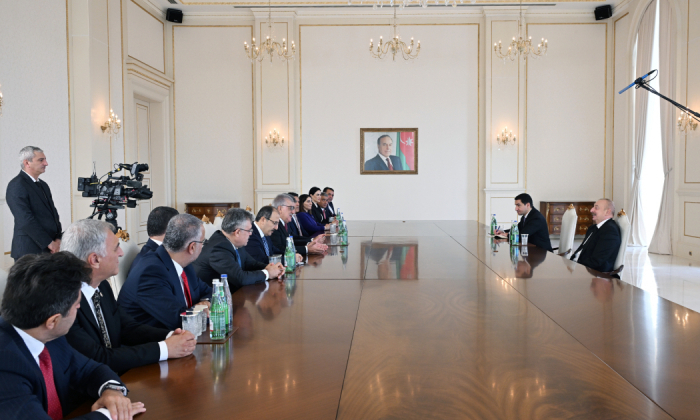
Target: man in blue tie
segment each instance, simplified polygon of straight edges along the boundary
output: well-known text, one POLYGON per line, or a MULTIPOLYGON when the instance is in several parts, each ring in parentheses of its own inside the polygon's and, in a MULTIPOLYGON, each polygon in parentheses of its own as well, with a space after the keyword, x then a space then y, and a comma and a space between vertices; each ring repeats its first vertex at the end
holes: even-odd
POLYGON ((200 255, 193 264, 199 278, 211 285, 213 280, 220 278, 222 274, 226 274, 232 293, 242 286, 265 282, 270 279, 276 279, 284 273, 284 267, 280 264, 268 264, 254 260, 244 249, 253 233, 258 234, 252 224, 252 215, 243 209, 233 208, 228 210, 222 221, 221 230, 216 231, 205 244, 200 255))
MULTIPOLYGON (((270 255, 283 254, 285 250, 280 250, 273 245, 270 236, 278 227, 280 216, 278 210, 269 205, 261 208, 256 216, 255 222, 253 223, 254 231, 250 236, 247 244, 244 248, 249 255, 256 260, 268 264, 270 255)), ((303 257, 297 253, 296 258, 297 262, 303 261, 303 257)))

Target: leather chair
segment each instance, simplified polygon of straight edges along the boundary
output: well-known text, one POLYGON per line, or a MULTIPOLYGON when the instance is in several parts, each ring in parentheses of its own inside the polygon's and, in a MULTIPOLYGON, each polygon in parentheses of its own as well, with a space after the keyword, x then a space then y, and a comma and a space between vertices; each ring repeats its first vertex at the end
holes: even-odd
POLYGON ((564 256, 572 252, 573 248, 576 225, 578 217, 573 204, 570 204, 568 208, 562 216, 559 247, 552 249, 559 250, 558 255, 564 256))
POLYGON ((205 240, 208 240, 218 229, 217 227, 210 223, 206 223, 204 224, 205 232, 205 240))
POLYGON ((8 274, 5 270, 1 269, 0 270, 0 301, 1 301, 4 294, 4 292, 7 282, 8 274))
POLYGON ((627 246, 631 229, 631 225, 629 219, 623 209, 617 214, 618 215, 614 218, 617 223, 620 229, 621 237, 621 242, 617 257, 614 264, 615 270, 606 274, 619 275, 624 268, 624 263, 627 246))
POLYGON ((125 240, 120 237, 120 247, 124 254, 119 260, 119 273, 108 280, 114 292, 115 298, 117 298, 120 290, 127 278, 130 268, 135 257, 140 251, 140 247, 133 242, 129 240, 127 235, 125 240))

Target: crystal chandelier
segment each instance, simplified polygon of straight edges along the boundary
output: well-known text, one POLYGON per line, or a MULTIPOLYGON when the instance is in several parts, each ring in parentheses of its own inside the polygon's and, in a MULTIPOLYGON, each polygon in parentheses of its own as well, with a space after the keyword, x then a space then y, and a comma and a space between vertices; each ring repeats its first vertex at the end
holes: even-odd
POLYGON ((402 41, 398 32, 398 27, 396 15, 396 7, 393 8, 393 36, 391 41, 384 43, 381 36, 375 52, 372 38, 370 42, 369 50, 372 57, 380 59, 384 58, 388 53, 392 53, 392 58, 395 62, 396 55, 400 52, 404 60, 415 59, 420 52, 420 41, 417 41, 417 45, 414 50, 414 41, 412 37, 409 45, 402 41))
POLYGON ((507 125, 503 130, 500 135, 497 136, 497 144, 499 145, 498 149, 500 150, 501 145, 506 146, 510 144, 515 144, 516 140, 516 138, 513 134, 512 130, 508 132, 507 125))
POLYGON ((503 54, 501 41, 494 45, 494 52, 496 53, 497 57, 504 60, 509 59, 512 61, 516 60, 519 56, 523 56, 525 60, 529 57, 538 58, 547 54, 547 39, 542 38, 536 49, 532 44, 532 37, 528 37, 528 39, 523 39, 522 34, 522 22, 523 18, 522 5, 522 0, 520 1, 520 17, 518 21, 518 39, 513 37, 507 51, 503 54))
POLYGON ((681 112, 681 116, 679 116, 677 124, 680 132, 683 133, 688 133, 697 129, 698 123, 692 116, 685 112, 681 112))
POLYGON ((256 46, 255 38, 252 38, 252 42, 250 46, 244 41, 244 46, 247 57, 252 61, 256 59, 259 63, 269 57, 270 62, 272 62, 275 56, 279 57, 281 60, 286 61, 294 58, 295 52, 295 46, 294 41, 291 41, 291 52, 288 50, 286 40, 284 37, 281 44, 276 42, 270 37, 272 36, 271 17, 271 0, 269 1, 268 26, 268 35, 260 47, 256 46))
POLYGON ((104 124, 101 128, 103 133, 106 132, 117 135, 121 126, 121 121, 111 108, 110 111, 110 115, 108 120, 104 124))

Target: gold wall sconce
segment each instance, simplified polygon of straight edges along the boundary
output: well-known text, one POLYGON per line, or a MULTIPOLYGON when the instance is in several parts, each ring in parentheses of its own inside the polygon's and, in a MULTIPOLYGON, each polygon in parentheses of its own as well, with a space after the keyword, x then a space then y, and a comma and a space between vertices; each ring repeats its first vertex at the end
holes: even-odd
POLYGON ((507 146, 510 144, 515 144, 517 140, 515 135, 513 135, 513 132, 508 130, 507 125, 503 130, 497 137, 496 141, 498 145, 498 149, 500 150, 501 146, 507 146))
POLYGON ((118 134, 119 130, 121 127, 121 121, 111 108, 110 111, 110 115, 108 120, 104 124, 101 128, 103 133, 107 132, 111 134, 118 134))
POLYGON ((273 148, 278 146, 282 147, 284 144, 284 137, 281 137, 279 133, 276 129, 273 129, 265 138, 265 144, 269 147, 273 148))
MULTIPOLYGON (((679 116, 677 124, 680 132, 683 133, 688 133, 697 129, 698 123, 692 116, 685 112, 681 112, 681 116, 679 116)), ((0 104, 1 100, 0 98, 0 104)))

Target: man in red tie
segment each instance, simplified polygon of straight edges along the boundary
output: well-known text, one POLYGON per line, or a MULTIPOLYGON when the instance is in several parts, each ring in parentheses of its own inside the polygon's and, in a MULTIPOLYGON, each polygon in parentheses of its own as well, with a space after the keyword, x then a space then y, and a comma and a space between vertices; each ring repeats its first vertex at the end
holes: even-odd
POLYGON ((364 171, 392 171, 405 170, 401 161, 396 155, 392 155, 392 151, 395 150, 393 139, 387 133, 378 138, 377 142, 378 154, 364 163, 364 171))
POLYGON ((97 400, 92 406, 92 412, 77 418, 97 420, 115 419, 126 420, 145 410, 143 403, 132 403, 126 396, 128 391, 117 375, 105 365, 90 360, 72 348, 64 337, 75 320, 81 297, 81 283, 90 279, 89 269, 84 262, 67 252, 59 252, 54 254, 28 255, 18 260, 10 271, 2 303, 2 315, 0 322, 0 417, 10 419, 61 419, 73 409, 68 402, 70 396, 77 390, 97 400))

